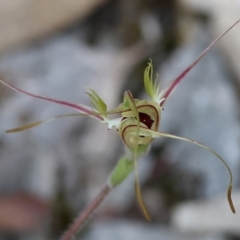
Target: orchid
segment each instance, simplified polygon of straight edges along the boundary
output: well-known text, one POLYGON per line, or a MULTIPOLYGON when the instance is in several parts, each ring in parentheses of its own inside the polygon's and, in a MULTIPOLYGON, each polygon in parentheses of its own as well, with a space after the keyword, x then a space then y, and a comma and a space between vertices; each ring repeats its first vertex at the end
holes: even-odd
POLYGON ((155 138, 164 137, 185 141, 199 146, 207 150, 218 158, 225 166, 229 173, 230 179, 227 194, 227 198, 232 212, 235 213, 235 209, 231 197, 233 179, 231 171, 225 160, 220 155, 210 148, 194 140, 162 132, 158 130, 159 128, 163 106, 176 87, 190 70, 195 66, 217 41, 221 38, 231 29, 240 22, 239 20, 226 31, 216 39, 202 52, 199 57, 184 70, 170 85, 167 89, 161 90, 160 86, 157 81, 153 76, 153 67, 151 59, 144 73, 144 86, 150 100, 140 100, 133 97, 130 91, 125 91, 123 98, 123 102, 114 110, 108 110, 107 105, 99 95, 93 89, 88 89, 87 93, 92 103, 92 107, 59 100, 30 93, 26 91, 0 80, 0 83, 16 91, 30 96, 36 98, 62 105, 70 108, 76 111, 76 113, 60 115, 47 120, 38 121, 27 125, 11 129, 6 131, 8 133, 18 132, 32 128, 42 124, 50 122, 60 118, 72 116, 88 116, 94 118, 104 124, 106 124, 108 129, 112 129, 118 133, 126 148, 126 152, 119 160, 117 164, 108 177, 106 184, 91 204, 78 216, 74 222, 61 238, 63 240, 71 239, 91 214, 100 204, 108 193, 114 188, 121 184, 134 170, 135 174, 135 189, 138 202, 143 214, 148 221, 152 220, 144 202, 141 193, 137 168, 138 161, 150 148, 151 143, 155 138), (117 118, 113 119, 108 116, 114 114, 119 114, 117 118))

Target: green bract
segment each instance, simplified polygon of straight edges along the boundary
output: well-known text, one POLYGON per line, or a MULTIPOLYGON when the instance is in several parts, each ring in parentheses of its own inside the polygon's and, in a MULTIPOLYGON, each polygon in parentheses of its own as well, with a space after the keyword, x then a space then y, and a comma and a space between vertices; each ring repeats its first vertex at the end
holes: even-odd
POLYGON ((160 85, 161 84, 157 85, 157 75, 155 81, 153 81, 153 65, 151 59, 149 63, 148 62, 148 67, 145 69, 144 74, 144 83, 145 89, 147 93, 153 102, 156 102, 157 104, 161 104, 160 103, 163 99, 162 100, 163 95, 163 91, 160 91, 160 85))
POLYGON ((92 105, 95 107, 99 114, 106 117, 107 115, 107 106, 106 104, 97 93, 93 90, 89 88, 88 88, 89 90, 90 91, 86 93, 89 95, 89 96, 91 100, 92 105))

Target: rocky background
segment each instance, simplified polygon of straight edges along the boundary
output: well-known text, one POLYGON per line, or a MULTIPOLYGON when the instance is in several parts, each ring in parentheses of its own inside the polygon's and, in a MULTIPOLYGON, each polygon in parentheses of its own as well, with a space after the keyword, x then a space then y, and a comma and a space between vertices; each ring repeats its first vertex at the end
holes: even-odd
MULTIPOLYGON (((164 89, 185 67, 187 67, 212 40, 240 18, 240 0, 223 1, 195 0, 128 1, 92 0, 21 0, 15 1, 1 0, 0 5, 0 73, 1 79, 34 93, 78 103, 91 104, 85 92, 87 87, 93 88, 109 105, 109 109, 116 107, 122 100, 123 90, 130 89, 136 98, 146 98, 143 87, 143 72, 150 57, 164 89)), ((175 91, 165 106, 160 127, 162 131, 197 140, 214 149, 225 158, 232 170, 234 178, 233 199, 237 212, 234 216, 229 209, 226 197, 226 193, 229 176, 222 163, 209 153, 193 145, 175 140, 161 139, 155 140, 150 153, 140 161, 139 166, 143 195, 153 220, 150 224, 145 221, 138 207, 134 192, 134 176, 129 177, 126 182, 113 191, 76 239, 93 240, 146 240, 186 240, 240 240, 240 195, 239 102, 240 70, 239 66, 240 44, 240 25, 221 40, 207 56, 200 62, 175 91)), ((47 119, 60 114, 72 112, 63 107, 16 93, 0 84, 0 239, 43 240, 57 239, 77 214, 99 191, 124 149, 120 139, 114 131, 108 131, 104 125, 85 117, 63 119, 19 133, 6 134, 4 130, 34 121, 47 119)))

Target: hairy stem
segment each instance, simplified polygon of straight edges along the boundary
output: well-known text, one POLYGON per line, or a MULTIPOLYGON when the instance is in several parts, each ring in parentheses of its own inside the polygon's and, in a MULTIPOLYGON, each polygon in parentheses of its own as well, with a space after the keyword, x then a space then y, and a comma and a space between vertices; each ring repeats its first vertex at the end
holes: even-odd
POLYGON ((93 213, 98 207, 111 190, 111 188, 107 185, 106 184, 102 190, 101 190, 97 196, 93 201, 93 202, 88 205, 76 218, 65 233, 63 234, 59 240, 71 240, 74 236, 83 226, 86 221, 91 217, 93 213))

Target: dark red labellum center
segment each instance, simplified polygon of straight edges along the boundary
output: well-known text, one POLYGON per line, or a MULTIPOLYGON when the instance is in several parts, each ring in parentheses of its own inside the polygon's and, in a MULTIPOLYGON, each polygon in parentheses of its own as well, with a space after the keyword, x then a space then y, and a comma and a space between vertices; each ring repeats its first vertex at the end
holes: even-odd
MULTIPOLYGON (((149 115, 145 113, 139 112, 139 114, 140 122, 146 125, 148 129, 152 129, 151 128, 154 122, 149 115)), ((127 120, 127 117, 123 117, 121 121, 125 120, 126 118, 127 120)))
POLYGON ((139 114, 140 122, 144 124, 145 124, 150 130, 154 122, 154 119, 153 121, 149 115, 145 113, 139 112, 139 114))

